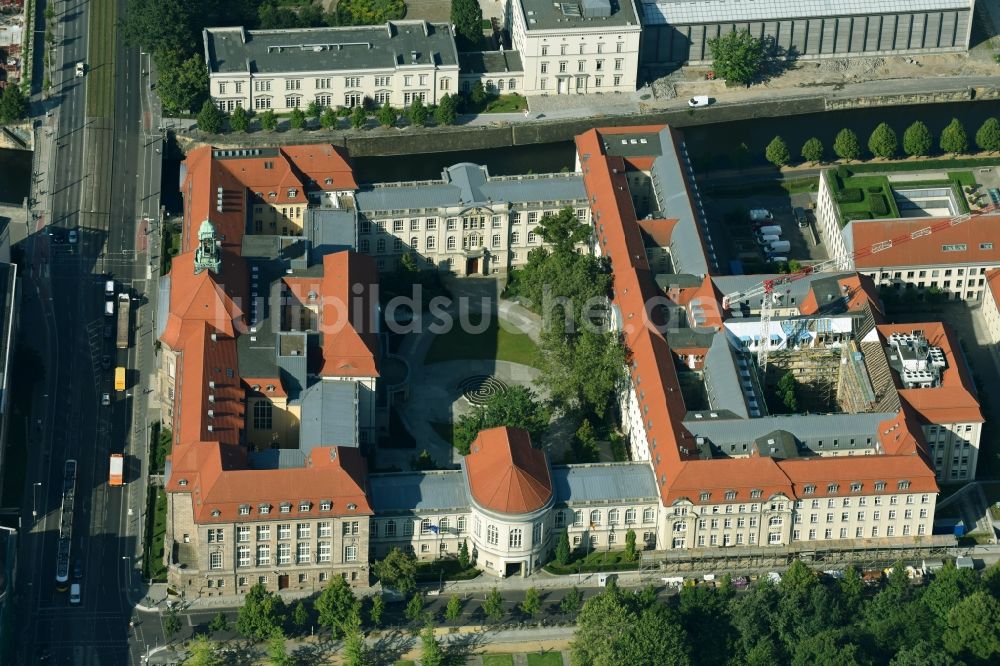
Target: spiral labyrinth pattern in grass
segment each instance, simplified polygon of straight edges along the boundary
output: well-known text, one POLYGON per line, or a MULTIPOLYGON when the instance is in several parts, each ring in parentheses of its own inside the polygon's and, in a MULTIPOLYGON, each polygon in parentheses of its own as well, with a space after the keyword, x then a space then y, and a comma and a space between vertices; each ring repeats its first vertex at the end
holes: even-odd
POLYGON ((474 375, 465 379, 459 384, 459 388, 462 393, 464 398, 471 404, 480 406, 486 404, 490 397, 507 391, 508 387, 505 383, 493 376, 487 375, 474 375))

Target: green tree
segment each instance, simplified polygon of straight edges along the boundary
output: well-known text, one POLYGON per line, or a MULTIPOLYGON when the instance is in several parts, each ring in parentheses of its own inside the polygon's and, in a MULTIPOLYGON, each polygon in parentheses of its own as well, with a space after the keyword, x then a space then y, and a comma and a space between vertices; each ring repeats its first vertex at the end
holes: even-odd
POLYGON ((188 658, 183 662, 185 666, 221 666, 224 662, 222 658, 217 652, 217 645, 206 635, 200 634, 193 637, 187 646, 188 658))
POLYGON ((329 628, 334 639, 340 638, 344 634, 346 625, 356 616, 360 616, 360 602, 355 596, 348 583, 340 576, 334 576, 320 594, 314 603, 314 607, 318 615, 318 624, 329 628))
POLYGON ((372 568, 376 576, 381 582, 383 586, 397 591, 405 596, 416 590, 416 560, 414 556, 394 547, 383 559, 375 562, 372 568))
POLYGON ((844 573, 844 577, 838 581, 839 595, 847 613, 855 615, 860 611, 862 603, 864 599, 864 583, 858 570, 853 566, 849 566, 844 573))
POLYGON ((162 624, 164 633, 169 641, 182 630, 182 623, 178 614, 175 610, 170 610, 163 618, 162 624))
POLYGON ((338 0, 337 7, 337 19, 338 25, 348 26, 353 25, 363 25, 384 24, 388 21, 402 19, 406 14, 406 6, 403 0, 338 0))
POLYGON ((482 609, 489 618, 495 621, 499 620, 504 616, 503 600, 501 595, 496 587, 493 587, 485 597, 482 605, 482 609))
POLYGON ((433 624, 428 623, 420 633, 421 645, 421 651, 420 662, 421 666, 442 666, 445 660, 445 656, 440 644, 435 636, 433 624))
POLYGON ((427 120, 428 114, 428 110, 419 96, 415 96, 408 110, 407 114, 410 121, 414 126, 423 126, 427 120))
POLYGON ((324 109, 317 101, 313 100, 307 104, 305 115, 319 122, 324 109))
POLYGON ((469 98, 472 103, 476 105, 481 105, 488 99, 489 95, 481 81, 476 80, 474 83, 469 94, 469 98))
POLYGON ((218 134, 222 129, 226 114, 222 111, 210 100, 205 100, 201 109, 197 117, 198 128, 204 132, 211 134, 218 134))
POLYGON ((377 119, 381 126, 386 127, 390 127, 394 126, 398 118, 398 112, 387 102, 377 111, 377 119))
POLYGON ((235 108, 230 116, 229 122, 231 130, 237 132, 246 132, 249 127, 250 120, 248 112, 241 106, 235 108))
POLYGON ((584 418, 576 432, 573 440, 571 443, 571 449, 574 463, 591 463, 598 462, 600 457, 600 451, 596 434, 589 418, 584 418))
POLYGON ((457 449, 463 455, 467 455, 472 443, 481 430, 504 426, 526 429, 532 437, 537 439, 543 433, 549 422, 549 413, 533 391, 525 386, 515 385, 501 392, 491 395, 483 405, 459 417, 454 426, 453 435, 457 449))
POLYGON ((834 153, 841 159, 849 160, 855 160, 859 158, 861 153, 861 149, 857 135, 850 129, 844 128, 836 135, 833 146, 834 153))
POLYGON ((208 626, 209 633, 216 633, 226 631, 229 629, 229 623, 224 611, 219 611, 212 619, 208 626))
POLYGON ((292 656, 288 654, 285 635, 280 627, 274 629, 267 640, 267 657, 271 666, 293 666, 297 660, 292 656))
POLYGON ((460 546, 458 555, 458 559, 460 567, 464 569, 468 568, 471 562, 467 542, 468 541, 464 540, 460 546))
POLYGON ((637 554, 636 545, 636 534, 633 529, 629 528, 626 533, 626 540, 624 552, 624 555, 627 562, 631 562, 635 560, 637 554))
POLYGON ((559 608, 561 613, 569 615, 578 613, 583 604, 583 595, 577 586, 573 586, 564 596, 560 603, 559 608))
POLYGON ((869 137, 868 146, 871 153, 878 158, 888 159, 893 157, 896 153, 898 148, 898 141, 895 131, 886 123, 882 121, 875 129, 869 137))
POLYGON ((439 101, 435 111, 435 119, 438 124, 446 126, 454 124, 457 118, 457 109, 458 97, 445 93, 439 101))
POLYGON ((905 131, 903 137, 903 150, 909 156, 914 157, 927 156, 930 152, 933 142, 933 138, 929 129, 922 121, 914 121, 905 131))
POLYGON ((422 594, 418 591, 413 594, 406 606, 404 612, 405 617, 411 622, 416 622, 421 619, 424 607, 424 599, 422 594))
POLYGON ((367 114, 363 106, 359 105, 353 108, 350 118, 351 126, 355 129, 363 129, 367 121, 367 114))
POLYGON ((765 157, 769 162, 778 167, 784 166, 790 162, 791 158, 790 152, 786 143, 781 136, 775 136, 768 145, 765 150, 765 157))
POLYGON ((541 598, 537 588, 531 587, 526 590, 524 601, 521 602, 520 607, 521 612, 530 617, 534 617, 541 609, 541 598))
POLYGON ((555 552, 555 562, 561 566, 564 566, 568 563, 570 555, 570 550, 568 534, 566 530, 563 530, 560 535, 558 543, 555 552))
POLYGON ((931 611, 941 624, 942 628, 947 621, 948 614, 959 601, 984 588, 982 581, 975 571, 968 569, 958 569, 951 563, 937 572, 925 590, 921 598, 924 605, 931 611))
POLYGON ((619 387, 624 380, 621 370, 626 364, 627 355, 619 337, 612 333, 584 328, 574 335, 568 336, 556 329, 542 330, 542 374, 539 380, 548 390, 550 399, 564 411, 575 409, 594 412, 598 417, 603 417, 619 387))
MULTIPOLYGON (((577 617, 576 630, 571 646, 571 663, 575 666, 633 664, 655 664, 659 666, 686 666, 692 663, 688 638, 675 612, 661 603, 643 607, 634 597, 613 589, 587 600, 577 617)), ((703 646, 698 645, 699 657, 703 646)))
POLYGON ((820 163, 823 159, 825 150, 821 141, 817 137, 812 137, 802 144, 801 155, 805 161, 813 163, 820 163))
POLYGON ((165 51, 156 53, 157 78, 156 91, 161 100, 164 114, 169 115, 188 112, 197 107, 198 102, 206 96, 209 84, 208 72, 201 55, 197 53, 186 58, 179 51, 165 51))
POLYGON ((964 666, 963 662, 957 660, 941 648, 928 641, 921 641, 913 645, 904 647, 889 661, 889 666, 964 666))
POLYGON ((1000 121, 995 117, 990 117, 981 125, 976 134, 975 139, 977 145, 981 150, 991 152, 996 152, 1000 151, 1000 121))
POLYGON ((285 619, 285 606, 281 597, 274 593, 266 590, 262 584, 253 585, 245 596, 243 605, 239 610, 235 629, 243 636, 252 640, 262 640, 272 635, 274 630, 283 626, 285 619))
POLYGON ((358 627, 350 627, 347 631, 342 652, 345 666, 365 666, 371 662, 368 648, 365 642, 363 634, 358 627))
POLYGON ((381 625, 385 608, 385 604, 383 596, 381 594, 377 594, 372 597, 371 606, 369 610, 369 619, 372 626, 377 627, 381 625))
POLYGON ((943 635, 944 645, 949 652, 958 655, 967 654, 985 662, 995 662, 1000 656, 1000 601, 982 590, 960 600, 947 614, 947 629, 943 635))
POLYGON ((455 595, 451 595, 447 604, 444 615, 445 620, 450 621, 456 621, 460 616, 463 604, 460 598, 455 595))
POLYGON ((260 116, 260 120, 262 128, 267 131, 273 131, 277 128, 278 120, 272 109, 266 109, 260 116))
POLYGON ((806 637, 797 644, 791 666, 862 666, 868 662, 861 653, 858 646, 848 640, 843 630, 831 629, 806 637))
POLYGON ((548 243, 552 245, 554 253, 569 253, 574 252, 577 245, 587 241, 592 237, 593 231, 589 225, 583 223, 577 216, 573 208, 567 206, 556 213, 544 215, 540 221, 535 233, 548 243))
POLYGON ((310 618, 310 614, 305 604, 301 599, 295 605, 292 617, 293 624, 301 631, 309 624, 310 618))
POLYGON ((210 21, 215 18, 199 0, 178 0, 167 2, 160 0, 128 0, 124 16, 119 25, 123 37, 126 43, 132 46, 140 46, 144 52, 153 53, 176 51, 182 53, 193 53, 197 50, 202 27, 222 24, 209 22, 199 25, 199 19, 210 21))
POLYGON ((482 11, 477 0, 452 0, 451 7, 451 22, 455 27, 456 36, 462 44, 460 50, 471 50, 480 45, 483 40, 482 22, 483 18, 482 11))
POLYGON ((337 116, 335 110, 331 107, 325 107, 323 110, 319 120, 320 122, 320 126, 324 129, 332 129, 336 127, 337 123, 337 116))
POLYGON ((708 43, 713 63, 713 68, 717 75, 729 82, 747 85, 754 81, 762 72, 766 59, 765 45, 761 40, 753 36, 747 31, 733 31, 719 37, 710 39, 708 43))
POLYGON ((957 118, 953 118, 951 122, 942 131, 939 143, 941 150, 946 153, 964 153, 968 148, 968 140, 964 126, 957 118))
POLYGON ((295 130, 299 131, 305 128, 307 120, 304 112, 300 109, 296 107, 291 111, 289 119, 290 127, 295 130))

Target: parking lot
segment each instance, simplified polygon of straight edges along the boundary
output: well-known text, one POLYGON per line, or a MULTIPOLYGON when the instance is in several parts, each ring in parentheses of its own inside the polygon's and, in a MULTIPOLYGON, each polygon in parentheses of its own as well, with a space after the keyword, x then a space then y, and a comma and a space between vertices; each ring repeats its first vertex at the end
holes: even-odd
POLYGON ((761 186, 762 192, 750 195, 708 190, 703 193, 703 200, 711 228, 713 239, 725 239, 716 242, 716 251, 720 261, 720 268, 725 272, 730 272, 730 261, 740 260, 745 274, 771 272, 775 267, 769 267, 766 255, 754 236, 754 226, 748 214, 751 209, 767 209, 774 218, 766 223, 781 227, 781 240, 790 241, 790 251, 781 254, 789 259, 804 262, 827 260, 827 251, 819 241, 812 209, 815 194, 808 192, 790 194, 778 187, 761 186), (799 228, 792 211, 796 206, 804 209, 808 225, 799 228))

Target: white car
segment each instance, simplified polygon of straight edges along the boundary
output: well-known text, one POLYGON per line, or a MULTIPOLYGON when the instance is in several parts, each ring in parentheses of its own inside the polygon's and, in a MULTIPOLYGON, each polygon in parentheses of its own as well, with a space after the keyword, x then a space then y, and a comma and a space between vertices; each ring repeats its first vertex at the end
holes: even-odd
POLYGON ((70 244, 77 244, 79 237, 78 230, 73 229, 68 232, 68 240, 70 244))
POLYGON ((710 98, 707 96, 694 96, 688 100, 689 107, 702 107, 710 105, 710 98))
POLYGON ((102 395, 101 402, 102 406, 108 406, 111 404, 110 393, 104 392, 102 395))
POLYGON ((69 603, 72 605, 79 605, 81 602, 81 585, 78 583, 73 583, 70 588, 69 599, 69 603))
POLYGON ((115 296, 115 288, 113 280, 105 280, 105 296, 115 296))
POLYGON ((75 69, 75 77, 83 77, 85 74, 85 64, 82 62, 77 62, 75 69))

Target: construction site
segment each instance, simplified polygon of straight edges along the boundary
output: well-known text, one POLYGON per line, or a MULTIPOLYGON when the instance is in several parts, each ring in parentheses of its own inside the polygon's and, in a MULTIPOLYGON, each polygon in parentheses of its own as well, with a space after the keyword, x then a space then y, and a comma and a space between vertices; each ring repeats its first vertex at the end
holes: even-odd
POLYGON ((0 89, 12 84, 18 84, 22 83, 24 62, 23 50, 27 31, 24 12, 24 0, 0 0, 0 60, 3 64, 0 70, 0 89))

